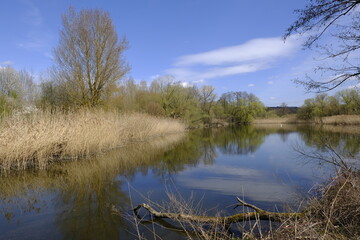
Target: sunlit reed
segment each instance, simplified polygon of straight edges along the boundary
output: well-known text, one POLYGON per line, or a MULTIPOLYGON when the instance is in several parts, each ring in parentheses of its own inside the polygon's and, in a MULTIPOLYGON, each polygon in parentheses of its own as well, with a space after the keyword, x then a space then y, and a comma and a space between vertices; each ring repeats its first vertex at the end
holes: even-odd
POLYGON ((17 169, 25 169, 29 167, 45 168, 50 162, 63 159, 76 159, 91 155, 96 155, 104 151, 126 145, 131 142, 148 140, 151 138, 173 133, 181 132, 185 131, 185 124, 171 119, 159 118, 143 114, 122 114, 113 112, 98 111, 84 111, 65 114, 61 113, 51 114, 47 112, 43 113, 39 113, 27 116, 21 115, 5 119, 0 126, 0 166, 2 170, 17 169))

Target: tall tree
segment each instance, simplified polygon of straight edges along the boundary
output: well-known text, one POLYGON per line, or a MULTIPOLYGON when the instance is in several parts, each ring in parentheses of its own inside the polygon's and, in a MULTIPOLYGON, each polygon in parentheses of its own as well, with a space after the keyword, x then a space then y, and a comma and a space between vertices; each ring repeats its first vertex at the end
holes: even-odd
POLYGON ((284 102, 282 103, 281 103, 278 113, 280 116, 283 116, 289 113, 288 105, 284 102))
POLYGON ((17 106, 27 105, 35 104, 37 92, 36 86, 34 82, 34 76, 30 73, 25 70, 18 71, 13 68, 9 66, 5 68, 0 68, 0 96, 8 99, 8 101, 15 103, 15 101, 17 106))
POLYGON ((24 88, 18 73, 15 69, 9 66, 5 68, 0 68, 0 95, 8 97, 14 99, 18 100, 22 98, 24 94, 24 88))
POLYGON ((199 90, 198 96, 200 104, 200 108, 201 108, 203 115, 204 113, 203 120, 204 122, 209 123, 211 120, 212 116, 212 110, 215 104, 216 95, 215 92, 215 88, 211 86, 207 85, 203 85, 199 90))
POLYGON ((352 81, 356 82, 360 80, 360 51, 360 13, 359 9, 360 5, 360 0, 311 0, 304 9, 296 10, 299 17, 286 31, 285 38, 289 37, 292 33, 309 33, 309 37, 305 43, 305 47, 316 46, 316 42, 327 32, 332 28, 331 36, 336 38, 337 45, 330 45, 317 44, 324 54, 326 59, 332 58, 336 64, 324 65, 318 66, 316 70, 328 73, 328 79, 321 81, 308 77, 304 80, 296 80, 297 83, 305 86, 308 91, 322 92, 331 90, 339 86, 345 82, 352 81))
POLYGON ((62 28, 60 31, 60 38, 58 46, 54 50, 54 57, 55 61, 54 72, 55 79, 63 84, 72 102, 76 105, 88 106, 92 107, 100 104, 115 85, 115 83, 119 80, 128 72, 129 68, 122 56, 123 52, 127 47, 127 42, 124 37, 120 42, 111 19, 108 13, 98 9, 92 10, 81 10, 79 13, 70 7, 67 13, 62 16, 62 28))
POLYGON ((227 117, 230 122, 237 124, 247 124, 251 122, 255 117, 262 116, 265 112, 265 108, 263 104, 258 97, 257 98, 254 94, 250 94, 246 92, 228 92, 223 94, 217 102, 223 107, 224 113, 227 117))

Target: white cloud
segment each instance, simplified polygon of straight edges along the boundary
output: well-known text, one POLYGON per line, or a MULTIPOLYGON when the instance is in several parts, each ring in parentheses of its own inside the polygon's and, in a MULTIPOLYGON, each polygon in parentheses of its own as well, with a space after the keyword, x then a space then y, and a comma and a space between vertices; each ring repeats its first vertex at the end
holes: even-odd
POLYGON ((210 69, 209 71, 203 73, 202 72, 203 78, 207 79, 210 78, 221 77, 225 76, 238 74, 242 73, 246 73, 253 72, 266 68, 266 66, 259 64, 248 64, 246 65, 241 65, 226 67, 210 69))
POLYGON ((254 87, 256 85, 254 84, 248 84, 248 87, 254 87))
POLYGON ((271 85, 275 82, 271 81, 266 82, 270 85, 271 85))
POLYGON ((194 71, 190 69, 186 68, 175 68, 169 69, 165 72, 168 74, 175 76, 176 79, 183 80, 189 79, 192 81, 198 81, 200 80, 205 81, 206 79, 210 79, 214 78, 240 74, 245 73, 255 72, 264 69, 268 68, 268 66, 264 64, 243 64, 245 65, 230 66, 211 68, 207 69, 204 71, 194 71))
POLYGON ((353 85, 352 85, 347 88, 349 89, 356 89, 360 88, 360 83, 357 84, 353 85))
POLYGON ((153 80, 158 78, 161 76, 158 74, 156 74, 149 77, 151 78, 149 79, 153 80))
POLYGON ((187 88, 187 87, 191 87, 194 85, 188 82, 182 82, 180 83, 182 87, 187 88))
POLYGON ((277 99, 275 98, 277 97, 271 97, 268 99, 273 100, 277 99))
POLYGON ((290 38, 285 43, 281 37, 276 37, 274 38, 262 38, 254 39, 239 45, 226 47, 202 53, 187 55, 179 57, 175 63, 176 66, 186 66, 199 64, 204 65, 213 65, 236 64, 245 62, 272 59, 280 57, 285 57, 291 55, 299 46, 298 41, 294 41, 294 38, 290 38))
POLYGON ((285 43, 281 37, 253 39, 242 44, 234 46, 229 46, 201 53, 185 55, 176 59, 174 63, 174 67, 165 71, 168 74, 172 75, 177 79, 181 81, 198 81, 200 78, 204 80, 248 73, 260 71, 271 67, 273 63, 282 58, 292 55, 295 51, 300 49, 301 41, 296 40, 294 36, 291 36, 285 43))
POLYGON ((204 79, 201 79, 193 81, 193 83, 204 83, 206 81, 204 79))
POLYGON ((203 79, 198 79, 200 80, 195 80, 190 82, 188 81, 184 81, 180 82, 181 85, 186 88, 187 87, 192 87, 196 84, 200 84, 205 82, 205 80, 203 79))

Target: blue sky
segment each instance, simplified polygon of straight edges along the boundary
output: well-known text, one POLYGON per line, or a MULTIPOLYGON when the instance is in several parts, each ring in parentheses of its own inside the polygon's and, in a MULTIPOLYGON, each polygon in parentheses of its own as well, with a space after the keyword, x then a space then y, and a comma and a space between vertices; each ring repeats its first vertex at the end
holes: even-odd
POLYGON ((133 69, 128 74, 138 81, 143 80, 149 82, 156 76, 170 74, 185 85, 213 85, 219 95, 228 91, 247 91, 255 94, 268 106, 277 106, 284 102, 291 106, 300 106, 305 98, 313 97, 312 93, 307 95, 302 87, 297 87, 291 80, 311 71, 318 64, 315 51, 303 50, 301 44, 302 38, 294 35, 284 43, 281 38, 288 26, 295 20, 294 9, 304 8, 306 1, 273 0, 269 1, 233 0, 92 0, 13 0, 3 1, 0 10, 0 66, 10 65, 17 69, 26 69, 38 76, 52 64, 52 49, 57 45, 59 28, 61 27, 61 16, 71 4, 77 10, 85 8, 100 8, 110 13, 119 36, 126 35, 130 45, 124 56, 133 69))

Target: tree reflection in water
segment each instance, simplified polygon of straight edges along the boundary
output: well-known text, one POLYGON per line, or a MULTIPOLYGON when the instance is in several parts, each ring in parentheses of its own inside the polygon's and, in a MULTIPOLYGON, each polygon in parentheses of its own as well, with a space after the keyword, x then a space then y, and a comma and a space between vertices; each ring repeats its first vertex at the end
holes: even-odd
MULTIPOLYGON (((351 134, 343 132, 340 128, 319 128, 293 125, 289 126, 268 127, 264 126, 249 126, 214 129, 194 130, 185 135, 174 135, 144 143, 137 143, 122 149, 112 151, 95 158, 59 164, 55 164, 46 171, 32 171, 8 173, 0 177, 0 213, 5 221, 0 220, 0 231, 7 228, 7 224, 16 223, 22 226, 24 217, 34 218, 41 218, 41 213, 51 212, 55 218, 54 224, 58 230, 58 236, 67 239, 117 239, 121 237, 133 238, 134 229, 132 223, 125 218, 112 214, 112 205, 127 212, 131 207, 126 183, 134 181, 139 173, 145 176, 152 174, 162 184, 163 180, 190 167, 216 164, 217 154, 234 155, 245 155, 255 153, 270 134, 278 134, 282 141, 286 141, 290 133, 298 133, 305 145, 319 150, 324 149, 324 139, 333 146, 344 150, 353 155, 359 154, 360 148, 360 134, 351 134)), ((44 223, 43 227, 47 228, 49 223, 44 223)))

